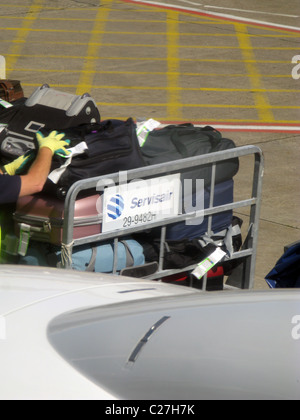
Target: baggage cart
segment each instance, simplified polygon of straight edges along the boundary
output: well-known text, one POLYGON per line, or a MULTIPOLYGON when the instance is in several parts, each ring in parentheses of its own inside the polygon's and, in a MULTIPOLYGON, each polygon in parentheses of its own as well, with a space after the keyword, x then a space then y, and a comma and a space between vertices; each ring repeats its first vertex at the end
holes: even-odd
MULTIPOLYGON (((164 269, 166 230, 169 225, 183 221, 190 224, 195 216, 195 211, 184 214, 180 212, 159 219, 151 218, 151 214, 143 220, 130 219, 124 227, 111 229, 102 227, 102 232, 98 234, 75 239, 73 234, 74 230, 74 209, 77 196, 85 190, 100 190, 104 191, 112 186, 123 188, 127 186, 133 186, 137 180, 149 181, 171 176, 176 177, 186 170, 210 164, 211 168, 210 202, 209 207, 202 210, 203 217, 208 217, 208 237, 214 234, 211 230, 213 215, 226 211, 240 212, 242 208, 248 208, 250 213, 245 216, 248 220, 247 234, 242 247, 239 251, 233 253, 227 260, 241 262, 237 270, 233 270, 233 275, 227 279, 226 288, 235 287, 245 289, 252 289, 254 285, 255 266, 257 250, 258 233, 264 163, 263 155, 261 150, 258 146, 249 145, 223 151, 152 166, 131 170, 125 173, 116 173, 100 177, 92 178, 79 181, 72 185, 66 197, 65 204, 62 249, 62 256, 61 266, 65 269, 70 269, 72 265, 72 248, 80 245, 102 241, 113 240, 116 254, 118 247, 118 242, 125 236, 142 232, 147 232, 151 229, 160 229, 160 252, 157 271, 144 277, 154 280, 162 280, 167 277, 176 274, 194 270, 198 264, 178 269, 164 269), (231 203, 219 206, 213 206, 216 167, 217 163, 229 159, 238 158, 242 167, 242 160, 247 157, 252 160, 252 173, 250 179, 250 191, 246 198, 234 199, 231 203)), ((207 273, 202 278, 202 290, 206 290, 207 282, 207 273)), ((142 201, 133 201, 135 206, 143 205, 142 201)), ((115 255, 115 261, 113 273, 116 273, 117 256, 115 255)), ((104 223, 104 214, 102 210, 102 223, 104 223)), ((103 206, 105 206, 104 200, 102 198, 103 206)))

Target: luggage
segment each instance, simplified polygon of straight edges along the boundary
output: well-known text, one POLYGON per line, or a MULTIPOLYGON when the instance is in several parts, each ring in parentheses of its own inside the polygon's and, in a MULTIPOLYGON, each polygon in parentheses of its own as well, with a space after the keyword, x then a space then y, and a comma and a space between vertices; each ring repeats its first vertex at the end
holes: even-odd
MULTIPOLYGON (((106 273, 112 273, 114 261, 114 244, 110 242, 83 245, 73 248, 72 259, 72 269, 80 271, 86 271, 106 273)), ((32 242, 29 247, 26 256, 20 257, 19 264, 26 265, 36 265, 49 267, 59 267, 61 258, 61 249, 48 244, 43 244, 32 242)), ((139 243, 130 238, 126 238, 118 243, 118 249, 117 270, 118 274, 123 268, 143 265, 145 261, 143 253, 143 249, 139 243)))
MULTIPOLYGON (((37 241, 50 243, 59 246, 62 242, 64 215, 64 202, 58 199, 42 194, 38 194, 19 198, 16 204, 16 208, 13 215, 15 226, 15 234, 21 238, 21 254, 25 254, 27 247, 29 238, 37 241)), ((101 216, 102 203, 100 195, 94 195, 77 199, 75 203, 74 234, 73 235, 74 239, 101 233, 101 216)))
MULTIPOLYGON (((197 127, 188 123, 177 125, 170 125, 160 129, 154 130, 149 133, 141 150, 145 160, 150 165, 159 164, 167 162, 229 149, 235 148, 234 142, 229 139, 223 138, 220 132, 209 126, 203 127, 197 127)), ((215 183, 223 182, 230 179, 238 172, 239 166, 238 158, 233 158, 228 160, 216 163, 216 178, 215 183)), ((207 164, 196 170, 186 170, 182 175, 182 180, 187 179, 204 179, 204 185, 209 187, 211 179, 211 165, 207 164)))
MULTIPOLYGON (((24 93, 20 81, 16 80, 4 79, 0 79, 0 98, 8 102, 13 102, 19 99, 24 97, 24 93)), ((5 104, 2 105, 5 106, 5 104)))
POLYGON ((270 272, 266 275, 265 279, 267 283, 270 288, 300 288, 300 269, 299 271, 300 263, 300 241, 292 244, 284 250, 283 254, 278 260, 275 265, 270 272))
POLYGON ((3 123, 7 124, 6 129, 1 131, 0 136, 0 154, 9 161, 14 159, 19 156, 23 155, 26 151, 36 149, 35 134, 44 127, 50 131, 55 130, 62 131, 71 127, 76 127, 85 124, 100 123, 100 114, 95 102, 87 93, 81 96, 55 90, 45 84, 34 91, 31 96, 24 101, 18 102, 15 107, 9 108, 0 112, 0 124, 3 123))
POLYGON ((65 131, 67 137, 71 142, 70 147, 78 146, 83 143, 84 152, 73 157, 68 166, 65 166, 66 162, 65 158, 57 156, 53 157, 52 171, 49 176, 44 191, 63 199, 71 185, 79 180, 105 175, 127 170, 143 167, 145 164, 140 148, 136 132, 136 125, 131 117, 125 121, 115 119, 102 121, 100 124, 86 125, 65 131))
MULTIPOLYGON (((166 240, 170 241, 191 240, 195 238, 199 238, 206 234, 208 230, 208 216, 203 217, 202 215, 199 216, 195 213, 195 217, 190 220, 178 222, 173 224, 167 225, 166 230, 166 240)), ((201 212, 204 206, 205 209, 209 207, 210 201, 210 187, 204 187, 204 201, 200 200, 198 204, 197 194, 186 190, 183 188, 182 192, 183 202, 182 214, 188 213, 201 212)), ((234 183, 232 179, 215 185, 214 193, 213 206, 218 206, 233 203, 234 183)), ((214 232, 219 232, 227 228, 231 225, 233 214, 232 210, 228 210, 212 215, 212 221, 211 230, 214 232)), ((160 228, 151 230, 151 236, 154 238, 159 238, 160 234, 160 228)))
MULTIPOLYGON (((202 289, 203 284, 203 280, 202 278, 199 280, 194 277, 188 272, 185 273, 180 273, 168 276, 162 279, 162 282, 164 282, 183 286, 192 287, 198 289, 202 289)), ((224 286, 224 270, 221 265, 217 265, 207 272, 207 277, 206 290, 209 291, 223 290, 224 286)))
MULTIPOLYGON (((216 233, 210 238, 205 236, 193 239, 167 240, 164 243, 165 248, 163 269, 182 269, 199 263, 211 255, 216 248, 219 248, 229 256, 240 249, 242 245, 241 227, 243 222, 240 218, 233 216, 231 223, 226 229, 216 233)), ((151 232, 146 235, 137 234, 133 237, 143 246, 145 258, 147 263, 159 261, 160 253, 160 238, 152 237, 151 232)), ((231 271, 232 267, 231 261, 223 261, 221 264, 226 275, 231 271)))
MULTIPOLYGON (((209 126, 203 127, 196 127, 190 123, 177 125, 170 125, 160 129, 150 131, 142 148, 141 148, 144 159, 149 164, 160 164, 174 160, 178 160, 199 155, 203 155, 219 151, 235 148, 235 143, 229 139, 223 138, 220 132, 209 126)), ((181 178, 183 189, 182 198, 183 206, 183 213, 188 213, 202 210, 209 207, 210 199, 211 175, 211 163, 192 170, 188 169, 181 174, 181 178), (200 202, 200 208, 197 201, 196 181, 204 179, 204 203, 200 202), (189 188, 184 181, 191 180, 189 188)), ((239 162, 238 158, 233 158, 225 161, 217 162, 216 167, 213 206, 219 206, 233 202, 234 175, 238 172, 239 166, 239 162)), ((199 238, 207 232, 208 226, 208 217, 198 217, 194 219, 167 226, 166 237, 167 240, 177 240, 199 238)), ((217 232, 227 228, 231 224, 232 216, 232 211, 227 211, 213 215, 211 228, 213 232, 217 232)))
MULTIPOLYGON (((175 240, 199 238, 205 234, 206 234, 208 227, 208 216, 205 216, 202 222, 203 217, 200 218, 198 223, 197 218, 192 219, 190 223, 185 221, 177 223, 167 226, 166 235, 167 240, 175 240)), ((233 202, 234 181, 231 179, 215 185, 214 194, 213 206, 219 206, 231 203, 233 202)), ((218 232, 227 228, 231 223, 233 214, 232 210, 214 214, 212 217, 212 232, 218 232)), ((185 196, 185 202, 186 204, 183 213, 193 212, 193 210, 202 210, 201 208, 195 209, 194 208, 196 204, 195 193, 190 196, 185 196)), ((210 187, 204 187, 204 208, 208 208, 210 200, 210 187)))
MULTIPOLYGON (((180 273, 174 274, 164 277, 159 280, 166 283, 189 287, 193 287, 198 289, 202 289, 202 285, 203 279, 199 280, 192 276, 190 272, 184 272, 180 273)), ((151 263, 146 263, 140 266, 136 266, 128 268, 121 270, 120 274, 125 276, 137 278, 141 278, 149 276, 154 274, 158 271, 159 267, 158 262, 149 262, 151 263)), ((219 290, 223 290, 224 274, 224 270, 222 266, 217 265, 207 272, 207 281, 206 290, 209 291, 219 290)))

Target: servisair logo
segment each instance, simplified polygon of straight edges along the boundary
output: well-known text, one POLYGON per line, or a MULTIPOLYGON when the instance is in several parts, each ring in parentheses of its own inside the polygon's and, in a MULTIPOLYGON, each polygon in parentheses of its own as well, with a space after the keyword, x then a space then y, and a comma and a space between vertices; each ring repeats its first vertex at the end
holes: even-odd
POLYGON ((115 220, 121 217, 124 210, 125 205, 123 197, 119 194, 114 195, 109 201, 107 205, 107 214, 110 219, 115 220))
MULTIPOLYGON (((179 214, 180 180, 180 173, 167 176, 144 180, 139 179, 130 181, 130 183, 120 182, 118 186, 112 185, 103 188, 104 192, 102 199, 103 207, 102 205, 103 213, 102 232, 104 233, 138 227, 172 217, 179 214)), ((107 184, 111 184, 111 180, 107 180, 107 184)))
MULTIPOLYGON (((141 198, 137 196, 133 197, 130 204, 130 209, 138 209, 144 207, 148 207, 152 205, 159 204, 163 203, 172 199, 173 193, 172 191, 167 191, 161 194, 155 194, 155 193, 150 196, 143 197, 141 198)), ((110 219, 115 220, 121 217, 124 211, 125 205, 125 201, 122 195, 117 194, 111 197, 107 205, 107 214, 110 219)))

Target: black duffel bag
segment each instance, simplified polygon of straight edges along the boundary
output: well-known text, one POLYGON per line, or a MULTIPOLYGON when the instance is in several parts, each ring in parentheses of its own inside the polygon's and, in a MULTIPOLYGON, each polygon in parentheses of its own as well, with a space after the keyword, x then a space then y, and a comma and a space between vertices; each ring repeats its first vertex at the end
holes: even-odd
MULTIPOLYGON (((188 123, 187 124, 169 125, 163 128, 151 131, 148 135, 145 143, 142 149, 142 153, 145 160, 149 165, 159 164, 191 157, 236 148, 235 144, 232 140, 222 137, 221 133, 212 127, 208 126, 202 127, 197 127, 192 124, 188 123)), ((239 162, 238 158, 233 158, 225 161, 218 162, 216 165, 216 177, 215 184, 229 180, 238 172, 239 166, 239 162)), ((185 171, 182 175, 182 179, 204 179, 205 186, 210 185, 211 177, 211 164, 207 164, 199 168, 185 171)))
MULTIPOLYGON (((136 132, 136 125, 131 117, 125 121, 115 119, 109 120, 105 120, 97 124, 85 125, 70 129, 64 130, 65 138, 71 141, 70 147, 73 147, 84 141, 88 147, 82 154, 73 157, 71 162, 61 175, 56 185, 48 179, 44 188, 44 192, 58 197, 63 199, 71 185, 80 180, 84 179, 91 178, 142 167, 146 165, 141 152, 136 132)), ((54 156, 52 164, 51 172, 65 164, 65 157, 54 156)), ((42 130, 42 134, 47 135, 48 133, 42 130)))

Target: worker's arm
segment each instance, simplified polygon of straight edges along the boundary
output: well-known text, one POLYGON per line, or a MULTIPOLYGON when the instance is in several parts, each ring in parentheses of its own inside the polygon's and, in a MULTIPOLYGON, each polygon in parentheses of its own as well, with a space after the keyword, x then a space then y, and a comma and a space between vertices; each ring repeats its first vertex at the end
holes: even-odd
MULTIPOLYGON (((59 135, 56 131, 52 131, 48 137, 44 137, 41 133, 37 133, 37 138, 39 145, 39 150, 37 156, 26 175, 21 175, 21 187, 19 196, 23 196, 40 192, 43 188, 51 168, 52 157, 54 153, 61 153, 67 155, 70 153, 64 148, 69 145, 69 140, 62 140, 64 136, 63 132, 59 135)), ((17 174, 21 174, 25 167, 32 162, 33 158, 32 152, 29 152, 3 167, 3 172, 0 168, 0 173, 5 173, 12 176, 17 174)))
POLYGON ((37 157, 26 175, 21 176, 21 188, 19 196, 21 197, 27 195, 33 194, 41 191, 43 188, 47 179, 50 170, 52 158, 52 151, 48 148, 44 147, 39 150, 37 157))

